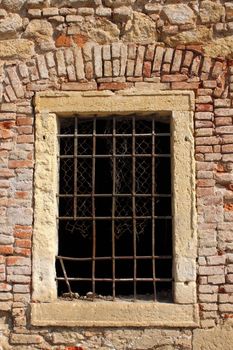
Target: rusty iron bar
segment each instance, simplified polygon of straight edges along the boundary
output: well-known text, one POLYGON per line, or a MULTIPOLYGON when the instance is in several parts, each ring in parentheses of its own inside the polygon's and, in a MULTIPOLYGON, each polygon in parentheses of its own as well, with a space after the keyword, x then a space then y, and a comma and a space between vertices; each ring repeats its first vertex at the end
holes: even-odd
POLYGON ((96 228, 95 209, 95 196, 94 198, 95 190, 95 168, 96 164, 95 160, 96 150, 96 119, 94 119, 93 124, 93 143, 92 162, 92 211, 92 234, 93 238, 92 249, 92 290, 93 300, 95 296, 95 278, 96 262, 95 258, 96 254, 96 228))
POLYGON ((136 179, 135 181, 136 173, 136 169, 135 148, 135 118, 133 118, 132 123, 133 121, 132 132, 132 207, 133 217, 132 215, 133 223, 133 253, 134 273, 133 279, 134 289, 134 301, 136 301, 137 291, 137 258, 136 260, 137 252, 137 239, 136 214, 136 202, 135 198, 136 188, 136 179))
MULTIPOLYGON (((94 158, 98 159, 113 158, 132 158, 132 155, 130 154, 118 154, 113 156, 112 154, 105 154, 103 155, 95 155, 94 158)), ((64 155, 58 156, 58 158, 63 159, 72 159, 76 158, 85 159, 91 159, 93 158, 93 155, 89 154, 91 155, 76 155, 78 156, 72 155, 64 155)), ((151 158, 152 156, 152 154, 145 153, 135 153, 134 156, 134 158, 151 158)), ((165 154, 155 154, 154 157, 161 158, 169 158, 172 156, 169 154, 165 154)))
POLYGON ((69 279, 67 276, 67 275, 64 263, 62 258, 59 258, 59 259, 62 269, 64 276, 63 280, 65 280, 70 296, 71 298, 73 294, 70 286, 69 279))
MULTIPOLYGON (((158 193, 150 194, 137 194, 136 192, 135 197, 156 197, 167 198, 171 198, 171 194, 156 194, 158 193)), ((113 194, 105 193, 107 194, 94 194, 94 197, 111 197, 112 199, 113 195, 115 197, 130 197, 131 199, 132 194, 121 194, 117 193, 113 194)), ((91 194, 74 194, 76 195, 70 194, 57 194, 57 197, 62 198, 66 198, 64 197, 70 198, 74 197, 73 196, 82 198, 87 197, 91 197, 91 194)))
MULTIPOLYGON (((156 287, 155 276, 156 278, 155 261, 154 257, 155 255, 155 214, 154 216, 155 208, 155 198, 156 197, 152 196, 152 256, 153 256, 152 260, 152 264, 153 284, 154 300, 155 302, 157 297, 156 294, 157 294, 156 287)), ((155 138, 154 134, 155 124, 154 119, 152 122, 152 175, 152 194, 156 193, 155 192, 155 159, 154 155, 155 151, 155 138)))
POLYGON ((116 280, 115 282, 116 275, 115 252, 115 219, 116 199, 115 195, 116 189, 116 156, 115 158, 116 152, 116 136, 115 138, 116 130, 116 120, 114 117, 113 124, 113 133, 112 137, 113 147, 113 157, 112 161, 113 167, 113 176, 112 201, 112 274, 113 278, 112 285, 113 296, 113 300, 115 300, 116 294, 116 280))
MULTIPOLYGON (((172 278, 154 278, 156 279, 150 278, 136 278, 136 280, 133 276, 133 278, 115 278, 114 280, 117 282, 154 282, 152 281, 159 282, 172 282, 172 278)), ((68 280, 71 281, 93 281, 93 279, 91 278, 82 278, 72 277, 68 277, 68 280)), ((103 282, 113 282, 113 279, 111 278, 94 278, 94 281, 103 282)), ((64 282, 65 278, 63 277, 56 277, 56 280, 63 280, 64 282)))
MULTIPOLYGON (((150 255, 148 256, 136 256, 136 259, 139 260, 152 259, 167 260, 172 259, 172 256, 170 255, 153 255, 155 256, 150 255)), ((57 259, 60 259, 74 261, 91 261, 93 258, 91 257, 79 257, 81 258, 74 257, 56 256, 57 259)), ((131 256, 114 256, 115 260, 131 260, 135 257, 131 256)), ((112 260, 112 256, 108 256, 98 257, 97 256, 93 259, 98 260, 112 260)))
POLYGON ((56 277, 56 281, 65 281, 71 297, 73 293, 70 286, 69 281, 90 281, 92 284, 92 294, 94 300, 96 291, 96 282, 112 282, 112 296, 114 301, 116 294, 116 282, 133 282, 133 299, 137 301, 137 282, 153 282, 153 298, 155 302, 157 291, 156 282, 172 282, 172 278, 156 278, 155 260, 172 260, 172 255, 155 255, 155 220, 168 220, 172 219, 172 215, 155 215, 155 198, 170 198, 173 196, 169 193, 156 193, 156 185, 155 181, 156 167, 156 159, 165 158, 170 159, 171 153, 155 153, 155 137, 170 137, 170 133, 155 133, 155 121, 152 117, 152 127, 150 133, 136 133, 135 123, 137 119, 135 116, 130 119, 132 133, 117 133, 116 126, 116 118, 112 116, 112 132, 104 134, 97 133, 96 126, 98 119, 92 118, 92 132, 85 134, 80 134, 78 129, 79 121, 79 117, 74 117, 74 134, 58 134, 58 138, 74 138, 74 152, 70 155, 62 155, 58 156, 58 160, 63 159, 74 159, 74 185, 72 194, 66 194, 58 193, 57 198, 73 198, 74 212, 74 216, 58 216, 58 220, 92 221, 92 255, 88 257, 66 257, 59 254, 56 258, 60 261, 64 277, 56 277), (116 238, 115 231, 116 220, 131 220, 133 228, 133 255, 121 256, 116 256, 115 251, 115 242, 116 238), (112 163, 112 193, 95 193, 95 177, 96 159, 111 159, 112 163), (112 256, 96 256, 96 220, 111 220, 112 240, 112 256), (132 193, 117 193, 116 188, 116 159, 131 158, 132 193), (147 219, 151 220, 152 226, 152 235, 151 239, 152 249, 151 255, 137 255, 137 219, 147 219), (151 176, 151 193, 136 193, 136 181, 137 159, 142 159, 145 158, 150 158, 152 167, 151 176), (78 193, 78 159, 91 159, 92 165, 90 169, 91 175, 91 193, 78 193), (63 260, 74 261, 92 261, 92 271, 89 277, 68 277, 63 260), (133 260, 133 276, 129 278, 116 278, 115 264, 116 260, 133 260), (95 198, 112 197, 112 203, 111 214, 108 216, 97 216, 95 198), (132 198, 132 215, 122 216, 117 216, 116 207, 116 198, 132 198), (112 278, 96 278, 96 261, 105 261, 112 260, 112 278), (150 259, 152 264, 152 277, 145 278, 137 276, 137 260, 150 259), (151 215, 136 215, 136 198, 144 197, 151 199, 151 215), (77 215, 77 198, 91 198, 91 216, 83 216, 77 215), (109 137, 112 141, 112 148, 109 154, 96 154, 96 140, 98 137, 103 138, 109 137), (136 148, 136 137, 150 137, 151 141, 151 153, 139 153, 136 148), (132 140, 132 150, 128 153, 117 154, 117 148, 116 141, 124 138, 129 136, 132 140), (78 154, 78 142, 79 138, 92 138, 92 151, 88 155, 78 154))
MULTIPOLYGON (((123 220, 138 219, 152 219, 152 215, 148 216, 138 216, 134 215, 136 216, 121 216, 117 217, 113 216, 93 216, 95 217, 85 216, 74 217, 68 216, 62 217, 58 217, 58 219, 63 220, 85 220, 89 221, 94 219, 97 220, 113 220, 111 219, 119 220, 123 220)), ((172 216, 154 216, 155 219, 172 219, 172 216)))
MULTIPOLYGON (((81 138, 83 137, 88 138, 92 138, 93 135, 91 134, 58 134, 57 136, 60 138, 73 138, 75 135, 81 138)), ((96 134, 96 137, 111 137, 115 136, 116 138, 119 137, 130 137, 133 135, 131 134, 116 134, 115 132, 115 135, 112 133, 108 134, 96 134)), ((155 136, 162 137, 169 137, 172 135, 169 133, 155 133, 155 136)), ((143 133, 141 134, 135 133, 135 136, 138 137, 147 137, 151 136, 151 133, 143 133)))

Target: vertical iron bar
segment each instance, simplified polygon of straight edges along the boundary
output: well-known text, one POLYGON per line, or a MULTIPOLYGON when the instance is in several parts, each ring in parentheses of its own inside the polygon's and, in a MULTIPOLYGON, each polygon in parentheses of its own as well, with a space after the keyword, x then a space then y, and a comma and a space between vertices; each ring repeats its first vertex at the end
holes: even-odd
POLYGON ((77 197, 76 199, 77 191, 77 171, 78 163, 77 165, 78 160, 77 156, 78 152, 78 135, 77 137, 78 131, 78 119, 79 118, 75 117, 75 122, 74 139, 74 196, 73 200, 74 210, 74 217, 77 217, 77 197))
POLYGON ((112 199, 112 276, 113 280, 112 282, 113 296, 113 300, 115 300, 116 294, 115 275, 115 203, 116 197, 115 199, 116 189, 116 135, 116 120, 114 116, 113 119, 113 135, 112 139, 113 145, 113 155, 112 162, 113 176, 112 174, 113 180, 112 199))
POLYGON ((67 275, 63 260, 64 259, 60 258, 59 259, 62 269, 66 284, 67 284, 68 289, 71 299, 73 296, 73 295, 70 285, 67 275))
POLYGON ((155 280, 156 276, 155 263, 155 195, 154 197, 156 189, 155 178, 155 122, 153 118, 152 123, 152 265, 153 281, 154 301, 156 301, 156 284, 155 280))
POLYGON ((96 145, 96 119, 94 119, 93 124, 93 141, 92 160, 92 198, 92 231, 93 235, 92 256, 92 286, 93 300, 95 297, 95 272, 96 266, 95 267, 96 248, 96 229, 95 210, 95 171, 96 163, 95 165, 96 145))
POLYGON ((135 171, 136 166, 135 147, 135 117, 133 117, 132 120, 133 124, 132 135, 132 202, 133 232, 133 251, 134 271, 134 301, 136 300, 137 292, 136 277, 137 279, 137 258, 136 260, 137 254, 137 248, 136 243, 137 245, 136 239, 137 241, 136 222, 136 211, 135 194, 136 190, 135 171))

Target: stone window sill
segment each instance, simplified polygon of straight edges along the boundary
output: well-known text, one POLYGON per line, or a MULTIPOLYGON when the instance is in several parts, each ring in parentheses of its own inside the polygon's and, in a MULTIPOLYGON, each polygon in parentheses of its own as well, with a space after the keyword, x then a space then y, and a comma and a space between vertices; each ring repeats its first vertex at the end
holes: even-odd
POLYGON ((149 302, 114 302, 98 301, 94 302, 88 301, 80 301, 76 302, 66 301, 58 301, 49 303, 31 303, 31 321, 33 326, 68 326, 72 327, 76 326, 83 327, 146 327, 150 326, 183 327, 198 327, 198 311, 197 304, 185 305, 149 302))

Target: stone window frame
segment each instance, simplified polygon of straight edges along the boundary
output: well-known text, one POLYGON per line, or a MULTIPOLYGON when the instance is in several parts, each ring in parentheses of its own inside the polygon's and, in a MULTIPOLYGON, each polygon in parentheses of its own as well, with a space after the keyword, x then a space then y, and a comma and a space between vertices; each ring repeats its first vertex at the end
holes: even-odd
POLYGON ((197 246, 195 196, 194 126, 193 125, 194 95, 193 91, 146 91, 134 89, 115 92, 107 91, 81 92, 45 92, 37 93, 35 99, 35 110, 36 114, 35 127, 35 151, 34 208, 33 254, 33 266, 31 316, 31 323, 36 326, 101 326, 116 327, 129 326, 138 327, 147 326, 196 327, 199 322, 199 317, 196 299, 196 268, 197 246), (64 301, 57 298, 55 259, 58 247, 57 220, 58 166, 57 162, 58 146, 57 133, 59 117, 72 116, 76 114, 87 115, 107 115, 111 114, 126 115, 132 113, 145 114, 155 113, 162 116, 170 114, 171 126, 172 169, 173 215, 173 273, 174 281, 173 285, 174 303, 162 303, 138 301, 134 302, 116 301, 64 301))

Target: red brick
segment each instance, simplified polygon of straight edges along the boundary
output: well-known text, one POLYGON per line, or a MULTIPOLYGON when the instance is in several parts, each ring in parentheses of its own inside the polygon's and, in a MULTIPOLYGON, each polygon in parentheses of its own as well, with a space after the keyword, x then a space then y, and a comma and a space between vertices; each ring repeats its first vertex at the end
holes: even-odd
POLYGON ((143 76, 147 77, 148 79, 151 75, 151 73, 152 63, 150 61, 146 61, 144 62, 143 71, 143 76))
POLYGON ((108 83, 101 83, 99 87, 99 90, 122 90, 124 89, 133 87, 133 83, 123 83, 115 82, 112 82, 108 83))
POLYGON ((13 137, 13 132, 11 130, 7 130, 3 129, 1 130, 0 131, 0 138, 4 139, 8 139, 13 137))
POLYGON ((84 35, 80 34, 75 34, 77 35, 73 35, 72 38, 73 41, 77 46, 82 48, 88 40, 88 37, 84 35))
POLYGON ((223 68, 223 63, 218 61, 216 61, 213 68, 212 72, 212 76, 213 78, 217 78, 222 72, 223 68))
POLYGON ((0 245, 0 254, 5 255, 9 255, 13 254, 13 247, 11 246, 6 245, 2 245, 1 247, 0 245))
POLYGON ((16 231, 15 230, 14 235, 16 238, 25 239, 30 239, 32 235, 32 233, 24 231, 16 231))
POLYGON ((93 63, 91 62, 87 62, 85 65, 85 74, 87 79, 89 80, 93 79, 94 74, 93 63))
POLYGON ((11 291, 12 287, 12 286, 6 283, 0 283, 0 292, 2 292, 11 291))
POLYGON ((233 153, 233 144, 228 144, 230 145, 222 145, 222 152, 225 153, 233 153))
POLYGON ((213 81, 211 80, 207 80, 209 81, 204 81, 203 83, 203 87, 206 88, 211 88, 212 89, 217 87, 217 83, 214 79, 213 81))
POLYGON ((228 274, 226 277, 226 282, 231 283, 233 283, 233 274, 228 274))
POLYGON ((213 187, 215 184, 215 180, 211 179, 201 179, 197 181, 197 186, 200 187, 213 187))
POLYGON ((198 153, 209 153, 213 152, 212 146, 196 146, 195 150, 197 154, 198 153))
POLYGON ((216 126, 232 125, 232 117, 217 117, 216 116, 215 121, 216 126))
POLYGON ((200 96, 206 96, 210 95, 211 96, 213 92, 211 89, 198 89, 197 91, 197 95, 200 96))
POLYGON ((17 138, 17 143, 33 143, 34 141, 34 136, 32 135, 19 135, 17 138))
POLYGON ((29 117, 18 117, 16 122, 18 126, 25 125, 33 125, 33 118, 29 117))
POLYGON ((164 82, 180 82, 184 81, 188 79, 188 76, 184 74, 178 74, 172 75, 173 74, 169 75, 164 75, 161 77, 161 81, 164 82))
POLYGON ((196 111, 201 112, 212 112, 213 110, 213 105, 211 104, 196 104, 196 111))
POLYGON ((233 117, 233 108, 215 108, 215 111, 214 112, 216 116, 227 117, 233 117))
POLYGON ((22 134, 26 134, 26 135, 34 133, 33 132, 32 126, 19 126, 17 130, 20 135, 22 134))
POLYGON ((224 210, 229 211, 233 211, 233 203, 225 203, 224 206, 224 210))
POLYGON ((64 34, 62 34, 56 38, 55 43, 56 47, 70 47, 72 44, 71 37, 64 34))
POLYGON ((172 89, 177 90, 175 89, 180 90, 195 90, 199 88, 199 84, 201 83, 197 82, 190 82, 192 83, 184 82, 172 82, 172 89))
POLYGON ((202 275, 206 275, 210 276, 215 275, 224 275, 224 266, 200 266, 199 269, 199 274, 202 275))
POLYGON ((210 187, 207 188, 203 187, 199 187, 201 188, 197 188, 197 197, 205 197, 209 196, 214 195, 214 188, 210 187))
POLYGON ((33 166, 33 162, 28 160, 9 160, 8 165, 10 169, 21 168, 32 168, 33 166))
POLYGON ((25 266, 30 265, 30 259, 20 256, 10 256, 6 258, 7 267, 8 266, 25 266))
POLYGON ((61 89, 66 91, 70 91, 74 90, 77 91, 81 91, 96 90, 97 88, 97 84, 95 82, 79 83, 75 82, 72 82, 68 83, 63 83, 61 89))
POLYGON ((220 141, 218 137, 212 136, 208 137, 198 137, 196 140, 196 145, 214 145, 219 144, 220 141))
POLYGON ((29 192, 21 191, 17 191, 15 194, 15 198, 20 199, 28 199, 30 197, 30 193, 29 192))
POLYGON ((193 60, 193 52, 191 51, 186 51, 185 53, 185 57, 183 62, 183 66, 186 67, 190 67, 191 64, 193 60))
POLYGON ((212 128, 213 126, 213 122, 208 120, 200 120, 195 121, 195 127, 198 128, 212 128))
POLYGON ((30 257, 31 255, 31 249, 28 249, 19 247, 15 247, 14 252, 15 254, 19 254, 25 257, 30 257))
POLYGON ((23 239, 16 239, 15 241, 15 245, 16 247, 25 248, 30 248, 31 246, 31 240, 23 239))
POLYGON ((203 54, 203 45, 197 44, 188 44, 190 45, 186 45, 186 50, 190 50, 199 54, 203 54))
POLYGON ((10 129, 15 126, 15 121, 4 121, 0 122, 0 129, 10 129))
POLYGON ((1 168, 0 169, 0 177, 8 178, 13 177, 15 176, 13 171, 9 169, 1 168))

